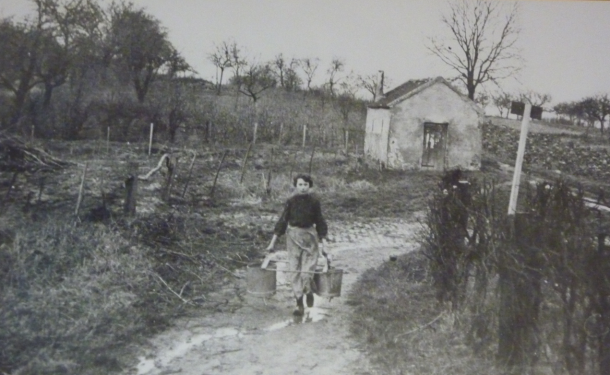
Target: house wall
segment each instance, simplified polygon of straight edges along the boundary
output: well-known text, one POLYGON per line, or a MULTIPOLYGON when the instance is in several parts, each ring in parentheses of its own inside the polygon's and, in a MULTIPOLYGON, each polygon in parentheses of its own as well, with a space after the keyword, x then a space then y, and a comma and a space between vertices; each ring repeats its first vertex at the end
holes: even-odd
POLYGON ((389 130, 388 161, 388 167, 395 169, 421 169, 421 162, 423 151, 424 122, 448 123, 446 169, 459 168, 465 170, 478 170, 480 166, 482 147, 482 143, 480 127, 480 115, 467 100, 459 95, 443 83, 437 83, 394 105, 390 109, 392 122, 389 130))
POLYGON ((366 127, 364 150, 365 155, 372 160, 379 161, 387 165, 388 147, 388 139, 391 117, 391 113, 389 109, 379 108, 367 108, 366 127))

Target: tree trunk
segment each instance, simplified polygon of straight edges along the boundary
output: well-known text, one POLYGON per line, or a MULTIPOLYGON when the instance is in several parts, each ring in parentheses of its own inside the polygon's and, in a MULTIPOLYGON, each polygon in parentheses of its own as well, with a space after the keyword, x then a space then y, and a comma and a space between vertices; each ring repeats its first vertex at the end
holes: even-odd
POLYGON ((51 102, 52 94, 55 86, 49 83, 45 83, 45 87, 43 103, 43 107, 44 109, 48 108, 51 102))
POLYGON ((220 75, 217 87, 217 94, 220 95, 221 91, 222 84, 224 72, 224 68, 220 68, 220 75))
MULTIPOLYGON (((167 173, 166 183, 162 196, 162 200, 166 202, 170 202, 171 194, 171 190, 173 182, 173 178, 175 169, 175 165, 171 163, 171 159, 169 156, 166 160, 166 166, 168 170, 167 173)), ((177 160, 176 163, 177 165, 177 160)))
POLYGON ((468 94, 468 98, 469 98, 474 101, 475 99, 475 92, 476 88, 474 85, 470 84, 467 85, 468 94))

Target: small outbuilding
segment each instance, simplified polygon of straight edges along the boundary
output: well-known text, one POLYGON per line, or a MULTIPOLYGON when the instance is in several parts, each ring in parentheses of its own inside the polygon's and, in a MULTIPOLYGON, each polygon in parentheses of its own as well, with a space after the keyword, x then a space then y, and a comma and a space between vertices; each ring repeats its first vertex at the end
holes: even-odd
POLYGON ((367 159, 379 163, 384 167, 391 169, 443 170, 458 168, 464 170, 479 170, 481 162, 482 144, 481 125, 484 118, 484 112, 476 103, 461 93, 441 76, 434 79, 418 80, 411 80, 388 92, 367 108, 366 127, 364 150, 367 159))

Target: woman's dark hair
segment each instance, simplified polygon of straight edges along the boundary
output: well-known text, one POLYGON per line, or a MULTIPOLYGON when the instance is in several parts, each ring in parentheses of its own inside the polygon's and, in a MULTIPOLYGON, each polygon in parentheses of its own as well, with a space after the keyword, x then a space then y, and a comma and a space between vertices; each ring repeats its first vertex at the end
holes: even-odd
POLYGON ((313 181, 310 175, 306 174, 299 174, 295 176, 293 180, 293 186, 295 186, 296 187, 298 179, 301 179, 309 184, 309 187, 313 187, 313 181))

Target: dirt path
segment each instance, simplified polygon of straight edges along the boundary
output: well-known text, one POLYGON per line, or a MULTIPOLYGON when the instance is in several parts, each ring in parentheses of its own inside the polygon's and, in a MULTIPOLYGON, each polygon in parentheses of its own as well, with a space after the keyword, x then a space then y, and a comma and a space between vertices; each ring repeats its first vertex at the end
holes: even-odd
POLYGON ((370 268, 378 266, 391 255, 404 253, 415 249, 414 234, 418 228, 417 224, 387 220, 382 222, 338 224, 335 232, 344 234, 335 238, 330 246, 335 258, 333 265, 344 270, 342 289, 342 297, 329 300, 316 297, 314 308, 306 309, 305 317, 298 321, 291 315, 294 305, 292 294, 282 271, 277 274, 278 283, 277 292, 272 298, 266 299, 252 297, 246 294, 245 270, 241 271, 242 278, 210 298, 219 302, 219 312, 180 322, 172 329, 152 339, 143 356, 138 359, 139 363, 126 373, 142 375, 182 374, 191 375, 231 374, 274 375, 301 374, 374 374, 366 357, 349 335, 349 320, 350 309, 345 297, 361 273, 370 268))

